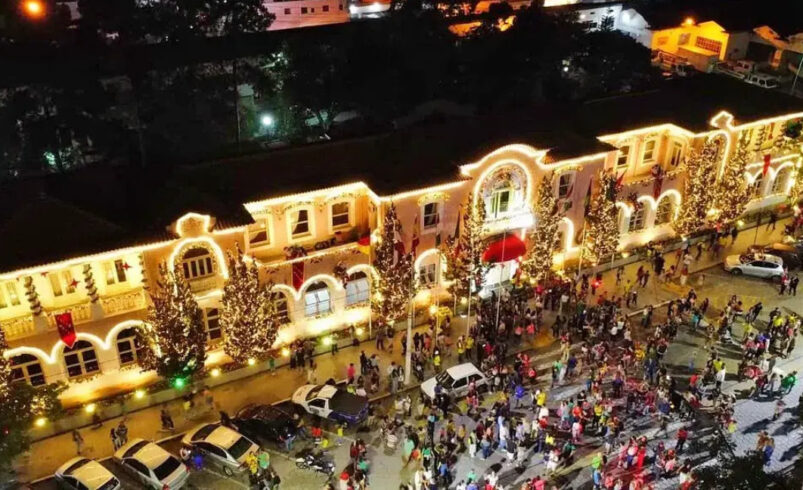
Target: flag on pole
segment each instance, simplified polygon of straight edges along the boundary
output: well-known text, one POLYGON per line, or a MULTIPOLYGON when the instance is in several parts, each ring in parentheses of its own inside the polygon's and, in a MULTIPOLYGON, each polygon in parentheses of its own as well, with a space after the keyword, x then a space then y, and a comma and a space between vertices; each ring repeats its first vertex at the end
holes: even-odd
POLYGON ((414 258, 417 254, 417 248, 420 242, 419 234, 418 229, 419 231, 419 217, 420 216, 416 215, 413 227, 411 246, 411 252, 414 258))
POLYGON ((394 249, 398 255, 405 255, 405 246, 402 238, 400 233, 397 228, 394 232, 394 249))
POLYGON ((771 155, 769 154, 765 154, 763 158, 764 158, 764 162, 762 172, 762 177, 765 177, 767 174, 771 164, 771 155))
POLYGON ((371 237, 370 233, 366 233, 365 235, 360 238, 357 243, 359 251, 367 255, 371 254, 370 253, 371 245, 371 237))

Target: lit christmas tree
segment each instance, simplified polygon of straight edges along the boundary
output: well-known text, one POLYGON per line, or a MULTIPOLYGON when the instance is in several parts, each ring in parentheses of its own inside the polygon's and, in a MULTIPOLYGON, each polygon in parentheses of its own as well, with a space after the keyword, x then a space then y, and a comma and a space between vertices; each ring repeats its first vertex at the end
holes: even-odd
POLYGON ((683 165, 686 171, 686 179, 684 185, 684 199, 676 220, 672 222, 673 227, 679 235, 686 236, 702 229, 706 226, 714 195, 713 189, 715 184, 717 163, 720 149, 719 143, 712 139, 705 143, 701 151, 692 148, 683 165))
POLYGON ((278 326, 276 315, 277 310, 273 295, 269 293, 271 285, 260 285, 258 267, 245 261, 238 245, 234 255, 228 254, 229 277, 223 291, 220 321, 224 337, 224 351, 238 363, 244 363, 250 358, 262 356, 269 351, 275 340, 278 326))
POLYGON ((530 235, 527 252, 522 262, 522 271, 538 282, 548 280, 553 264, 553 254, 559 242, 559 235, 558 231, 561 218, 553 191, 551 179, 544 176, 537 191, 536 202, 534 213, 536 217, 536 227, 530 235))
POLYGON ((473 194, 469 194, 462 215, 458 217, 460 221, 455 235, 447 238, 442 246, 442 252, 446 260, 446 269, 443 276, 449 283, 449 292, 458 297, 468 297, 471 282, 472 291, 477 291, 482 287, 489 265, 482 262, 482 233, 485 222, 485 210, 484 203, 480 200, 474 201, 473 194))
POLYGON ((583 258, 598 261, 609 256, 615 252, 619 242, 619 228, 617 220, 618 214, 616 204, 618 189, 616 180, 612 174, 601 171, 598 178, 599 188, 591 201, 589 211, 586 217, 586 224, 587 228, 585 232, 583 258))
POLYGON ((147 370, 153 369, 161 376, 168 379, 177 386, 183 386, 187 378, 204 367, 206 336, 203 320, 203 315, 187 282, 178 268, 171 272, 162 264, 159 269, 160 277, 156 287, 150 291, 151 303, 148 309, 147 324, 137 330, 139 339, 146 348, 140 361, 141 366, 147 370))
POLYGON ((715 209, 714 218, 721 227, 726 227, 740 216, 744 211, 750 196, 750 188, 744 176, 748 159, 748 142, 742 137, 738 143, 734 153, 727 163, 722 175, 715 188, 712 207, 715 209))
POLYGON ((382 225, 382 230, 379 243, 375 246, 373 264, 376 274, 372 276, 372 285, 371 310, 374 319, 382 326, 391 325, 406 313, 409 300, 414 293, 413 274, 413 261, 412 254, 404 252, 401 240, 401 225, 397 217, 395 205, 391 202, 387 208, 382 225))

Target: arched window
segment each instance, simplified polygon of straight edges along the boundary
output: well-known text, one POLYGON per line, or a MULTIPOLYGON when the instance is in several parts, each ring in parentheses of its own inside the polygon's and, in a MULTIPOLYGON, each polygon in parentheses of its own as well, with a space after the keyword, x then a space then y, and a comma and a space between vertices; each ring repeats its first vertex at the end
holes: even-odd
POLYGON ((276 307, 276 316, 279 323, 282 324, 290 323, 289 311, 288 304, 287 296, 283 293, 279 291, 273 291, 271 294, 276 307))
POLYGON ((655 223, 656 226, 668 223, 672 221, 674 216, 674 204, 671 198, 667 197, 661 199, 656 210, 655 223))
POLYGON ((363 272, 356 272, 350 276, 346 286, 346 305, 349 306, 362 303, 367 302, 369 298, 370 288, 370 284, 367 275, 363 272))
POLYGON ((501 183, 491 191, 489 204, 490 210, 490 217, 493 218, 503 215, 509 211, 513 192, 513 190, 509 184, 505 183, 501 183))
POLYGON ((94 347, 87 341, 82 340, 75 342, 72 348, 64 348, 63 355, 65 364, 69 378, 76 378, 96 372, 100 370, 96 353, 94 347))
POLYGON ((40 386, 46 383, 45 377, 40 360, 31 354, 22 354, 10 358, 11 372, 13 382, 26 382, 33 386, 40 386))
POLYGON ((752 190, 752 198, 759 198, 763 197, 763 189, 764 177, 762 173, 759 173, 755 179, 751 186, 752 190))
POLYGON ((645 207, 642 205, 632 211, 629 218, 628 229, 629 232, 634 232, 639 231, 643 229, 645 224, 645 207))
POLYGON ((206 277, 215 273, 211 253, 209 250, 203 247, 194 247, 185 252, 182 258, 182 268, 185 279, 189 280, 206 277))
POLYGON ((625 207, 620 207, 617 218, 617 223, 619 227, 620 233, 627 233, 629 230, 628 226, 629 224, 629 218, 627 214, 625 207))
POLYGON ((120 367, 135 364, 139 358, 140 359, 143 353, 143 347, 138 340, 136 334, 136 327, 121 330, 117 336, 117 347, 120 364, 120 367))
POLYGON ((322 280, 318 282, 314 283, 308 287, 304 297, 305 301, 305 314, 307 317, 311 317, 331 312, 331 300, 329 290, 327 286, 322 280))
POLYGON ((777 172, 775 179, 773 182, 772 192, 773 194, 784 193, 786 189, 791 172, 791 168, 786 167, 777 172))

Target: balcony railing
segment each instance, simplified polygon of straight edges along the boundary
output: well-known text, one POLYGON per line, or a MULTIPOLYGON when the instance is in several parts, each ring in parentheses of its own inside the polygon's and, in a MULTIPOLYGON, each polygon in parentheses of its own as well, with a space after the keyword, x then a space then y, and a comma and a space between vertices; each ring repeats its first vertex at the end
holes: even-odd
POLYGON ((32 314, 28 312, 28 314, 6 320, 0 321, 0 327, 5 333, 7 340, 13 340, 31 335, 35 333, 35 327, 32 314))
POLYGON ((191 291, 195 293, 208 290, 217 287, 218 281, 218 275, 214 275, 209 277, 197 279, 190 280, 189 283, 191 291))
POLYGON ((144 292, 141 288, 136 290, 130 291, 112 296, 100 298, 101 305, 105 316, 112 316, 121 314, 146 308, 147 304, 144 292))

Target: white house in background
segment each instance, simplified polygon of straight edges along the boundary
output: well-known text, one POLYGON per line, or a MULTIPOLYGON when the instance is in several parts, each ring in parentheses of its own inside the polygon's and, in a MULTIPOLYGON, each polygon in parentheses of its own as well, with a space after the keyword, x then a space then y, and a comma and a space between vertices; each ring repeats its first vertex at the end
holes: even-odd
POLYGON ((265 7, 276 17, 268 30, 277 30, 331 24, 344 23, 349 21, 349 12, 345 0, 269 0, 264 2, 265 7))

